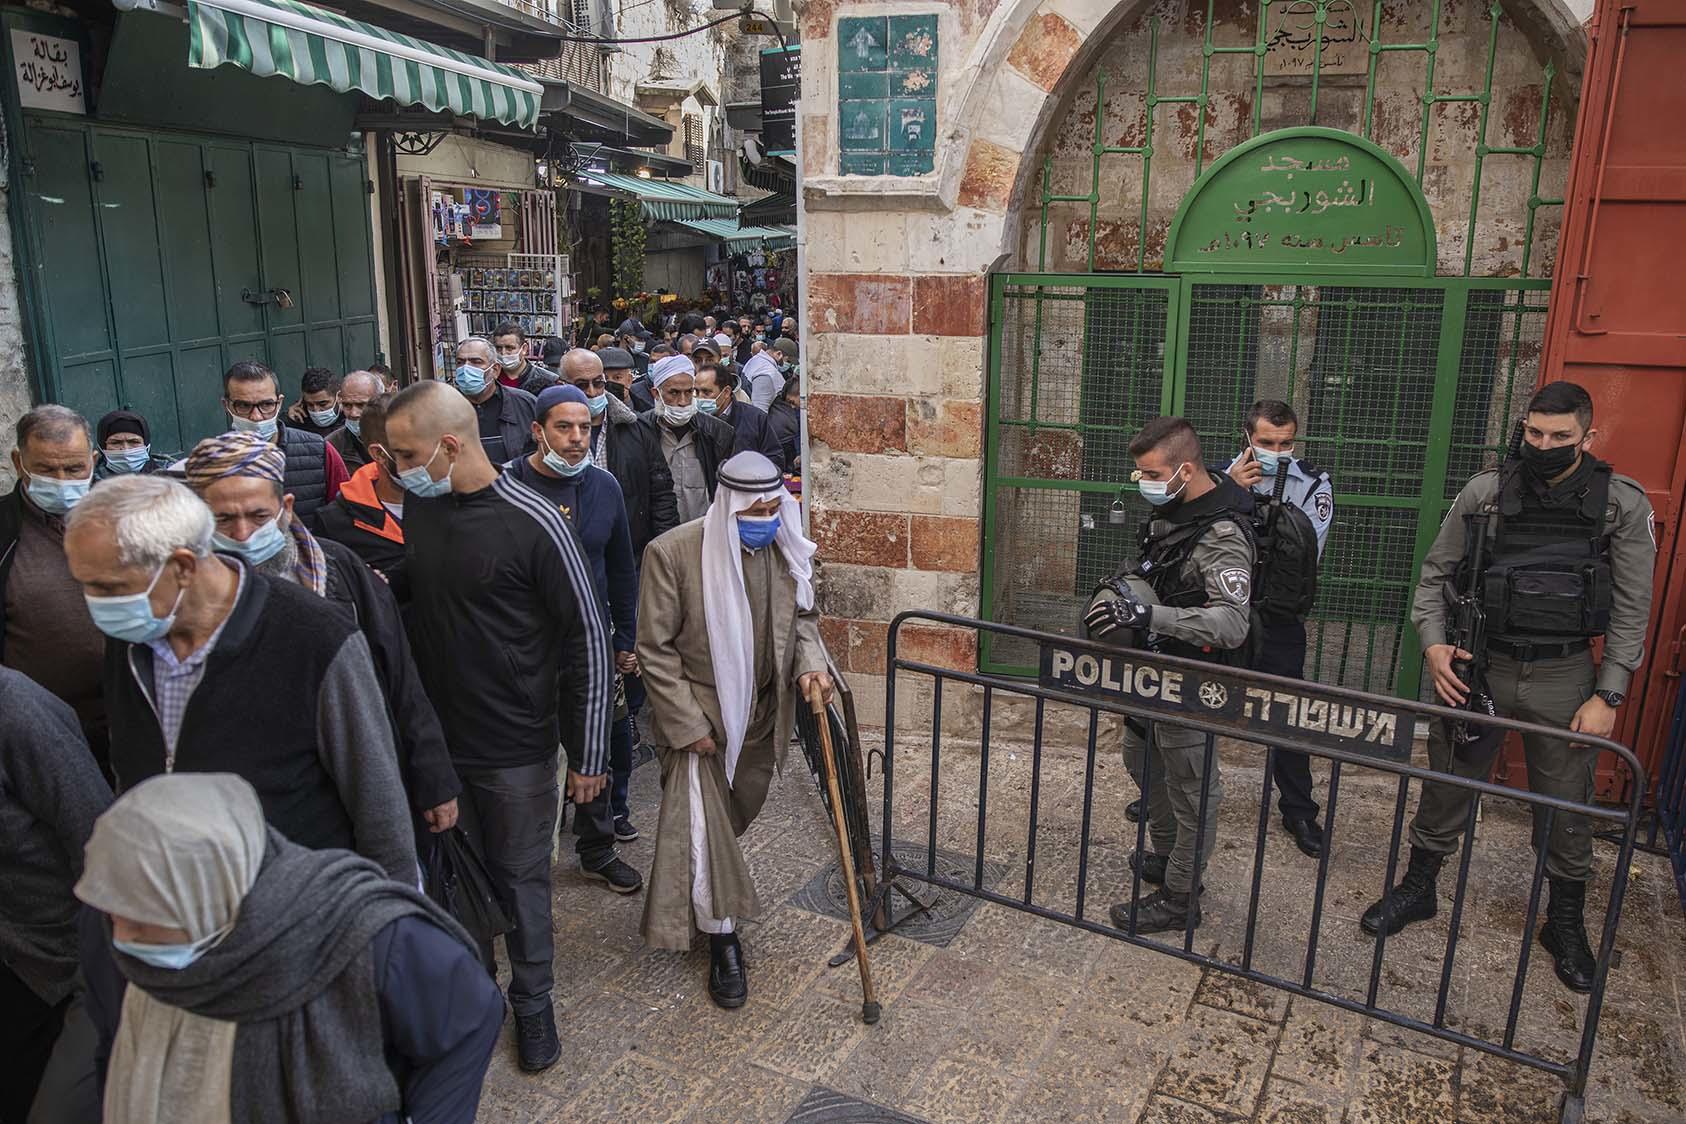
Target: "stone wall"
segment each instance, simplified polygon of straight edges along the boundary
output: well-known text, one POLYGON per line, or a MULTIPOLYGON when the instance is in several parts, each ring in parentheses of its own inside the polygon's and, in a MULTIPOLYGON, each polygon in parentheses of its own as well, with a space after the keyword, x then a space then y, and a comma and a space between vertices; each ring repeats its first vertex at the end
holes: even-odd
MULTIPOLYGON (((1131 28, 1149 6, 1160 13, 1182 70, 1163 78, 1187 85, 1190 46, 1176 37, 1198 34, 1206 5, 1187 0, 996 0, 810 0, 797 6, 803 50, 801 206, 805 215, 803 358, 808 375, 810 452, 805 480, 822 561, 820 600, 828 646, 856 688, 863 722, 881 721, 887 624, 897 612, 918 607, 975 615, 979 591, 988 272, 1025 265, 1021 252, 1036 221, 1034 173, 1044 146, 1056 145, 1096 65, 1117 67, 1121 96, 1146 84, 1129 66, 1131 28), (843 16, 932 13, 939 17, 938 146, 935 171, 918 177, 840 176, 836 21, 843 16)), ((1516 131, 1506 115, 1512 102, 1526 109, 1524 60, 1536 68, 1554 42, 1561 49, 1560 90, 1575 91, 1585 43, 1577 27, 1585 12, 1555 0, 1507 2, 1504 38, 1506 104, 1495 107, 1488 137, 1505 144, 1516 131)), ((903 655, 960 668, 976 667, 972 634, 921 625, 902 630, 903 655)), ((1471 0, 1455 0, 1473 30, 1443 38, 1441 59, 1466 90, 1474 57, 1485 58, 1486 30, 1471 0)), ((1239 107, 1211 107, 1208 148, 1227 147, 1239 107)), ((1454 112, 1442 130, 1446 160, 1473 134, 1454 112)), ((922 691, 910 688, 911 704, 898 709, 898 720, 922 718, 922 691)), ((1268 114, 1272 123, 1298 124, 1285 101, 1268 114)), ((1563 112, 1555 144, 1561 160, 1569 121, 1563 112)), ((1165 199, 1180 190, 1168 175, 1165 199)))
MULTIPOLYGON (((0 448, 8 454, 13 446, 14 429, 17 419, 33 405, 33 393, 23 332, 21 304, 13 248, 11 227, 8 220, 9 196, 0 190, 0 448)), ((15 482, 9 455, 0 457, 0 491, 9 490, 15 482)))

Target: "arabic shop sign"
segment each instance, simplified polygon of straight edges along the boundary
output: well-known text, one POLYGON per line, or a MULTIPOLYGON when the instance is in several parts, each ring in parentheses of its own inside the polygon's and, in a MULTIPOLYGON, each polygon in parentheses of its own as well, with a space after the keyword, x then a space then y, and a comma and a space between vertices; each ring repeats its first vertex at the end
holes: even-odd
POLYGON ((1353 134, 1317 126, 1270 132, 1231 150, 1200 177, 1183 201, 1171 228, 1166 272, 1261 272, 1360 273, 1433 276, 1436 262, 1434 226, 1425 198, 1410 175, 1389 153, 1353 134))
POLYGON ((1105 651, 1046 642, 1040 648, 1039 683, 1042 687, 1118 704, 1146 717, 1195 718, 1224 727, 1230 737, 1266 743, 1289 737, 1303 744, 1395 761, 1409 760, 1414 725, 1409 711, 1371 702, 1362 703, 1324 690, 1314 683, 1295 683, 1292 689, 1279 689, 1241 679, 1219 665, 1202 665, 1198 671, 1169 666, 1149 652, 1124 649, 1105 651))
POLYGON ((1266 14, 1264 73, 1266 77, 1327 75, 1366 75, 1370 58, 1368 0, 1364 0, 1364 12, 1351 0, 1327 0, 1320 18, 1318 11, 1319 0, 1291 0, 1271 4, 1266 14))
POLYGON ((11 36, 15 78, 21 107, 51 110, 86 115, 83 85, 83 74, 78 44, 75 40, 42 34, 21 29, 12 29, 11 36))

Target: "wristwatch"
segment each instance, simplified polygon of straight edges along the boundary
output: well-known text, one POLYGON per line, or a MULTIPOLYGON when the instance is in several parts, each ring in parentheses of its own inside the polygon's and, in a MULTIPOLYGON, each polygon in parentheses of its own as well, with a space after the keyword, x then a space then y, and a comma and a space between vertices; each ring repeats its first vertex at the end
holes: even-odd
POLYGON ((1625 700, 1625 696, 1622 692, 1600 689, 1593 693, 1612 708, 1620 707, 1625 700))

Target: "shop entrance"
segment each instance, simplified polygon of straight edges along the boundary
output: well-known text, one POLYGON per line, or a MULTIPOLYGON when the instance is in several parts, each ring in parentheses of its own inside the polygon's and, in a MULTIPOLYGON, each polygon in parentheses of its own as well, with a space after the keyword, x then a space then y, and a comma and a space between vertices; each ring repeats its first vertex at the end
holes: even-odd
POLYGON ((304 367, 321 366, 342 372, 380 359, 367 180, 362 157, 348 152, 83 123, 63 116, 25 116, 21 203, 36 263, 37 364, 45 397, 94 418, 123 405, 148 417, 156 449, 175 451, 227 426, 219 404, 221 373, 234 361, 258 358, 278 371, 290 396, 304 367))
MULTIPOLYGON (((1397 160, 1359 136, 1331 129, 1295 128, 1269 132, 1237 146, 1199 176, 1166 235, 1164 274, 1004 274, 993 277, 982 606, 991 621, 1072 633, 1095 584, 1135 551, 1135 530, 1147 507, 1134 495, 1127 444, 1144 422, 1159 414, 1184 414, 1196 425, 1211 464, 1221 469, 1242 446, 1241 423, 1249 403, 1264 396, 1289 401, 1301 418, 1300 455, 1332 474, 1338 513, 1325 554, 1306 675, 1324 683, 1415 697, 1420 691, 1420 649, 1407 615, 1418 566, 1450 502, 1469 475, 1496 460, 1513 419, 1535 384, 1549 281, 1436 276, 1436 232, 1418 182, 1397 160)), ((1035 656, 1004 635, 987 639, 981 656, 987 671, 1031 673, 1035 656)))

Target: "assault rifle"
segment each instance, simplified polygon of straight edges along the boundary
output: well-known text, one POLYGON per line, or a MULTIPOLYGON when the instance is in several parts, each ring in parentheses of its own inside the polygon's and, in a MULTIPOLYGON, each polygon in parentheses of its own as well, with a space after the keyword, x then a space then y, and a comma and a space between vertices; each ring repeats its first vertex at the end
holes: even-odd
MULTIPOLYGON (((1471 523, 1464 562, 1455 587, 1448 587, 1452 626, 1451 642, 1454 648, 1471 654, 1469 659, 1454 659, 1452 671, 1469 689, 1463 709, 1476 716, 1495 717, 1496 708, 1486 682, 1486 671, 1488 663, 1484 585, 1499 516, 1496 500, 1471 523)), ((1454 754, 1474 757, 1476 745, 1489 735, 1488 728, 1471 719, 1453 722, 1450 732, 1454 754)), ((1501 472, 1518 462, 1525 420, 1518 418, 1500 468, 1501 472)))

